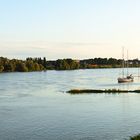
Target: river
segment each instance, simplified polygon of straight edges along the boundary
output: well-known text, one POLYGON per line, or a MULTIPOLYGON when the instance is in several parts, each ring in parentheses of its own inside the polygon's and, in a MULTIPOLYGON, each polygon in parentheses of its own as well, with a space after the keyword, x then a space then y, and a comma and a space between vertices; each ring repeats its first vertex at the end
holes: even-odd
MULTIPOLYGON (((16 72, 14 73, 1 73, 0 76, 0 139, 3 140, 123 140, 128 138, 133 135, 140 133, 140 94, 136 93, 114 94, 83 94, 73 95, 66 93, 66 91, 75 88, 110 89, 108 88, 127 89, 140 89, 140 82, 139 78, 135 77, 135 81, 132 83, 118 84, 117 79, 122 69, 91 69, 89 70, 56 71, 37 72, 21 73, 16 72)), ((132 74, 137 75, 138 69, 136 68, 130 68, 129 72, 134 73, 132 74)))

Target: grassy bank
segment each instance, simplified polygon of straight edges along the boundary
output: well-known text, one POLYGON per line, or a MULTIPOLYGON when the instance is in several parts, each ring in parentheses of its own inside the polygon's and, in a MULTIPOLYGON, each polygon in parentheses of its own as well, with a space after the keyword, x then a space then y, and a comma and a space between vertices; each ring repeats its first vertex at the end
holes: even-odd
POLYGON ((130 92, 133 93, 131 92, 136 93, 140 93, 140 90, 126 90, 112 89, 107 89, 103 90, 97 89, 73 89, 66 92, 72 94, 77 94, 90 93, 128 93, 130 92))
POLYGON ((130 137, 130 140, 140 140, 140 134, 139 134, 137 135, 136 135, 132 137, 130 137))

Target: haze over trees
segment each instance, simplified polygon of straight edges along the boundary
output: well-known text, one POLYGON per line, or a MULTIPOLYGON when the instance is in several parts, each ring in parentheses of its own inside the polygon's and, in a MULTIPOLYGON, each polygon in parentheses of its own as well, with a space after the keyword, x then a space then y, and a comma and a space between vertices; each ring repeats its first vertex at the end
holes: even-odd
MULTIPOLYGON (((55 61, 52 61, 46 60, 45 56, 44 58, 32 58, 30 57, 25 60, 11 59, 6 58, 2 57, 0 57, 0 72, 29 72, 36 71, 53 70, 67 70, 84 69, 101 68, 116 68, 121 67, 122 61, 121 59, 109 58, 110 59, 105 58, 101 58, 87 59, 82 60, 64 59, 59 59, 55 61)), ((140 63, 140 62, 138 59, 128 60, 130 68, 131 67, 138 67, 140 63)))

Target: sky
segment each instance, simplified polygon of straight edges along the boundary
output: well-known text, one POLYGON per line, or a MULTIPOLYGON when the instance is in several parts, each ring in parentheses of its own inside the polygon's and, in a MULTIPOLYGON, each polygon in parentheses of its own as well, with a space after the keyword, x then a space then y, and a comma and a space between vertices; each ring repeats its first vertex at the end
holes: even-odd
POLYGON ((140 0, 0 0, 0 56, 11 58, 21 58, 23 59, 27 57, 46 57, 47 59, 70 58, 77 59, 81 59, 99 57, 106 57, 121 58, 122 54, 122 46, 124 46, 126 51, 128 49, 130 59, 135 58, 140 58, 140 7, 140 0))

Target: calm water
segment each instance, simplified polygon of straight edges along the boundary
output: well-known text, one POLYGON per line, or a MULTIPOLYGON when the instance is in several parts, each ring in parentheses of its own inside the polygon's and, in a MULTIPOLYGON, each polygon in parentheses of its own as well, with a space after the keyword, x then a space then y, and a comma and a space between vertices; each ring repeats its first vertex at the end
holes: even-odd
MULTIPOLYGON (((129 94, 93 94, 75 95, 71 95, 65 92, 66 91, 73 88, 92 88, 103 89, 108 88, 135 89, 140 89, 140 80, 136 77, 134 83, 124 84, 118 84, 117 81, 120 71, 120 69, 94 69, 92 70, 59 71, 36 72, 28 73, 4 73, 0 74, 0 140, 123 140, 128 137, 135 134, 140 133, 140 94, 131 93, 129 94)), ((138 70, 134 68, 129 70, 136 75, 137 75, 138 70)))

